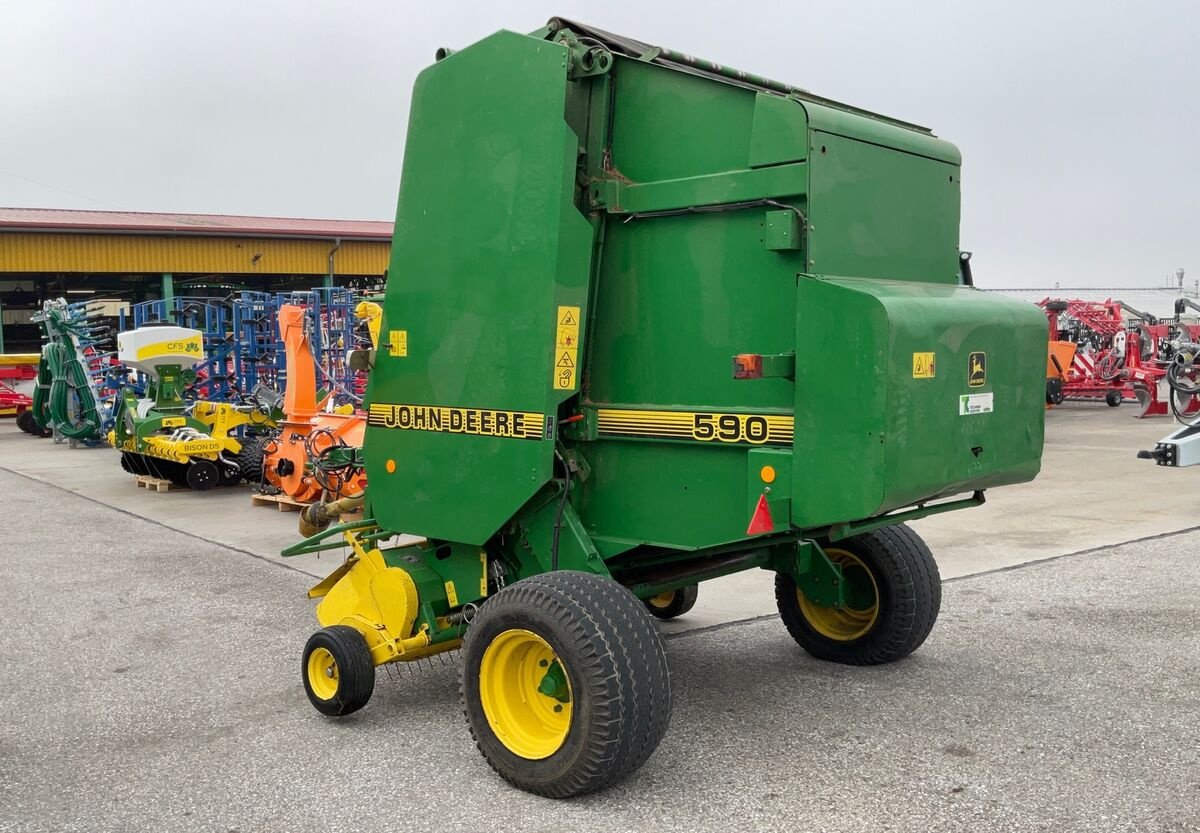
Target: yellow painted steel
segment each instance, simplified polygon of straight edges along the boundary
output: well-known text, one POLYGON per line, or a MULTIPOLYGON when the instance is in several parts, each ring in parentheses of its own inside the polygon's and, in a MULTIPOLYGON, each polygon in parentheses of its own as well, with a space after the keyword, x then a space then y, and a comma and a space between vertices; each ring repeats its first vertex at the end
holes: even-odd
POLYGON ((369 301, 360 301, 355 308, 355 317, 366 321, 371 340, 372 347, 378 348, 382 319, 382 307, 377 303, 369 301))
POLYGON ((658 594, 647 599, 647 602, 653 607, 657 609, 665 609, 670 606, 674 599, 677 591, 671 590, 658 594))
MULTIPOLYGON (((165 273, 261 274, 328 275, 331 241, 233 237, 132 235, 99 235, 44 233, 2 233, 0 237, 0 272, 165 273)), ((390 241, 344 241, 334 254, 334 274, 339 275, 381 275, 387 270, 390 254, 390 241)))
POLYGON ((21 366, 38 365, 40 360, 40 354, 0 354, 0 366, 21 366))
POLYGON ((573 709, 569 678, 563 668, 567 689, 567 703, 541 691, 541 684, 554 663, 562 664, 547 641, 532 631, 515 628, 499 633, 488 645, 482 657, 479 672, 479 688, 481 705, 490 727, 500 741, 514 754, 527 759, 538 760, 550 757, 562 747, 570 728, 573 709))
POLYGON ((857 556, 847 550, 836 548, 826 548, 825 553, 833 563, 840 565, 847 582, 862 580, 861 576, 854 573, 864 574, 869 581, 874 600, 867 608, 857 609, 847 606, 840 609, 821 606, 809 601, 798 588, 797 593, 800 610, 810 626, 820 634, 832 640, 847 642, 863 637, 875 626, 879 611, 879 593, 875 578, 868 566, 857 556))
POLYGON ((373 664, 377 666, 388 662, 407 661, 457 648, 462 640, 452 640, 431 645, 427 625, 413 632, 419 602, 417 588, 411 576, 404 569, 388 566, 379 548, 366 549, 358 538, 363 529, 344 532, 344 537, 354 552, 338 569, 308 591, 309 598, 322 598, 317 608, 317 618, 322 626, 347 625, 360 631, 370 649, 373 664))
POLYGON ((322 700, 330 700, 336 695, 339 682, 338 666, 331 652, 324 648, 316 648, 309 656, 306 666, 306 671, 309 684, 315 696, 322 700))

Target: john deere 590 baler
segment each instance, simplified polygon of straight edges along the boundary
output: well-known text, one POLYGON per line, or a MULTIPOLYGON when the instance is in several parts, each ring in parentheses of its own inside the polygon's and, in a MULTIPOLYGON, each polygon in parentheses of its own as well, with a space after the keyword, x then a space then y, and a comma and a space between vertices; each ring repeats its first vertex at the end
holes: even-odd
POLYGON ((376 666, 462 647, 462 698, 467 721, 483 756, 510 783, 547 796, 566 796, 606 786, 642 765, 667 729, 672 695, 663 647, 647 608, 667 617, 689 606, 697 582, 756 567, 776 572, 777 606, 789 634, 815 658, 850 664, 888 663, 922 644, 939 613, 939 571, 925 544, 902 522, 983 503, 986 488, 1030 480, 1038 473, 1042 442, 1046 321, 1035 307, 975 291, 959 261, 960 156, 925 128, 837 103, 777 82, 561 19, 530 35, 502 31, 456 53, 445 49, 415 83, 380 344, 370 379, 364 453, 369 482, 363 521, 328 527, 339 505, 312 508, 305 520, 326 530, 289 550, 296 554, 348 541, 354 555, 312 591, 321 625, 304 649, 303 680, 312 703, 326 715, 344 715, 368 702, 376 666), (416 546, 391 544, 400 531, 425 537, 416 546))

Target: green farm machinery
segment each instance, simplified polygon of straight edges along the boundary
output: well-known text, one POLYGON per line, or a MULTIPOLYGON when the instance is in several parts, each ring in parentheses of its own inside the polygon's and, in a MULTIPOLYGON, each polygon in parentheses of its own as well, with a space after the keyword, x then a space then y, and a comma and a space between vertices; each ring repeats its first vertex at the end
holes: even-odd
POLYGON ((122 387, 114 412, 114 426, 108 437, 109 443, 121 452, 121 466, 131 474, 150 476, 200 491, 241 482, 243 478, 257 481, 261 467, 261 448, 238 433, 273 428, 279 416, 278 402, 262 394, 242 404, 184 400, 185 388, 197 380, 193 366, 206 360, 200 331, 174 326, 147 326, 119 334, 117 356, 124 366, 144 373, 148 380, 144 397, 131 387, 122 387))
POLYGON ((72 443, 101 444, 112 422, 113 395, 111 374, 116 371, 107 363, 110 355, 103 350, 110 341, 110 334, 88 303, 72 303, 60 298, 47 300, 33 319, 42 328, 43 344, 31 406, 19 416, 18 424, 25 432, 38 436, 52 436, 72 443))
POLYGON ((307 537, 285 555, 349 546, 347 561, 310 591, 321 627, 303 649, 302 677, 309 699, 323 715, 346 715, 368 703, 378 666, 461 648, 462 701, 471 733, 490 766, 517 787, 555 798, 602 788, 638 769, 668 727, 672 690, 662 643, 647 607, 664 617, 684 612, 705 580, 755 568, 772 571, 782 624, 805 651, 821 660, 860 665, 898 661, 923 644, 939 612, 940 576, 929 549, 904 522, 983 504, 985 489, 1035 478, 1042 450, 1047 326, 1038 308, 975 290, 959 247, 960 155, 927 129, 832 101, 788 85, 557 18, 532 35, 502 31, 460 51, 442 50, 414 87, 382 329, 367 389, 366 497, 313 505, 303 516, 307 537), (357 500, 363 520, 333 525, 357 500), (421 536, 419 544, 399 545, 400 532, 421 536))

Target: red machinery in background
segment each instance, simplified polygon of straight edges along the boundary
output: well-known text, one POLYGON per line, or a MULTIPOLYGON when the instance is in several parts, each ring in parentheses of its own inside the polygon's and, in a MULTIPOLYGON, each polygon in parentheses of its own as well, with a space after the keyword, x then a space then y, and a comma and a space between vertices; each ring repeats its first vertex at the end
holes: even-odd
MULTIPOLYGON (((1102 302, 1045 298, 1039 303, 1048 317, 1051 345, 1071 342, 1076 347, 1069 369, 1063 368, 1061 385, 1052 404, 1065 400, 1104 401, 1113 408, 1127 401, 1137 401, 1141 408, 1138 417, 1165 415, 1170 411, 1167 400, 1160 396, 1159 383, 1165 376, 1177 340, 1194 341, 1200 334, 1200 325, 1163 322, 1122 302, 1110 299, 1102 302)), ((1200 403, 1193 397, 1182 410, 1188 414, 1200 410, 1200 403)))
POLYGON ((15 384, 34 379, 37 375, 37 366, 41 357, 37 354, 0 354, 0 416, 19 416, 33 405, 31 396, 17 391, 15 384))

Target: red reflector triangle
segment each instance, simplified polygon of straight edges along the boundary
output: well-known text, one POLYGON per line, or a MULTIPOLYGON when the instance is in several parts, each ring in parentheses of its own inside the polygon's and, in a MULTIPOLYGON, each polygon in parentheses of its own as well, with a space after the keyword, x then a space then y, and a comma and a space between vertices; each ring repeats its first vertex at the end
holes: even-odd
POLYGON ((765 495, 761 495, 747 529, 747 535, 756 535, 772 531, 775 525, 765 495))

